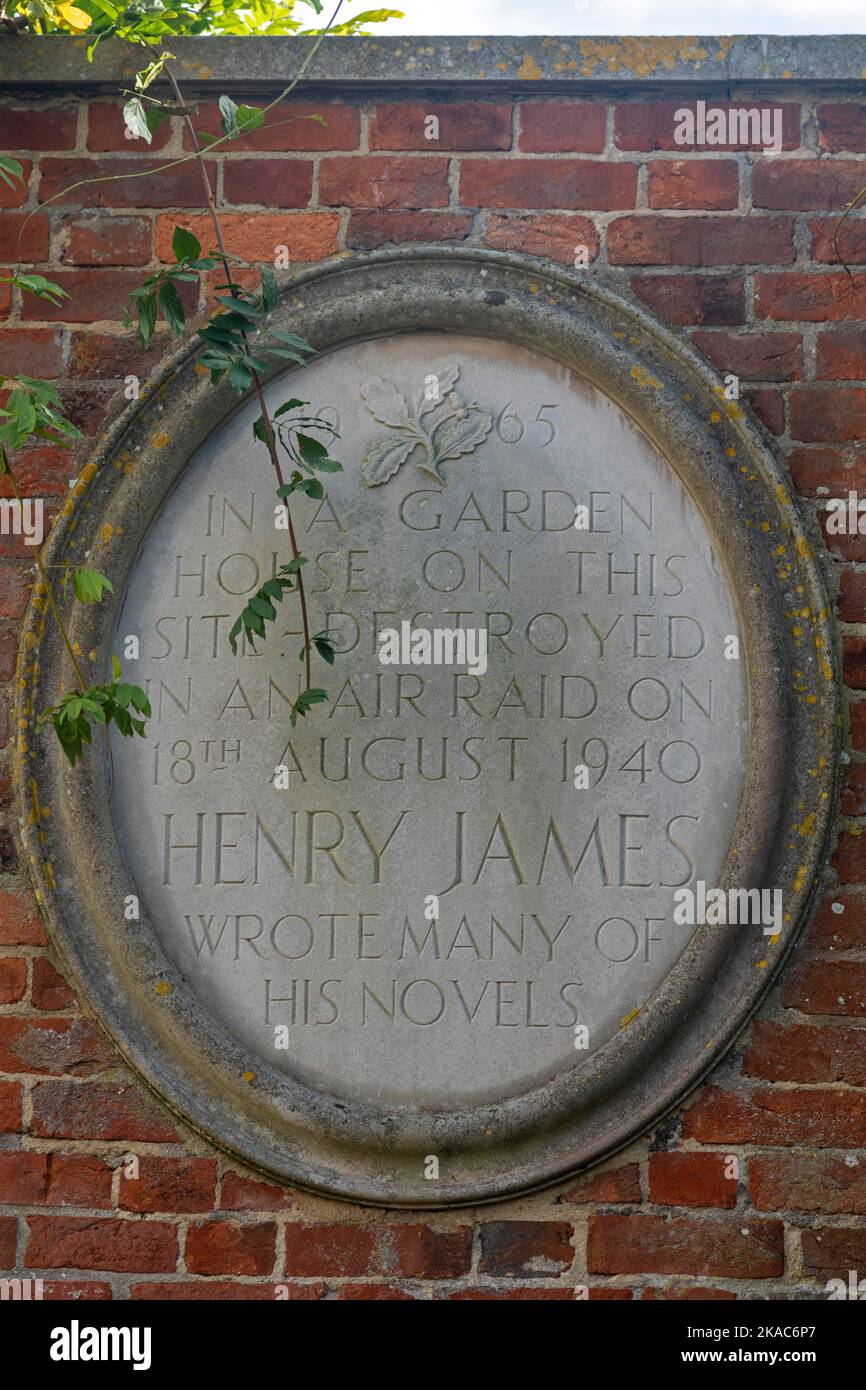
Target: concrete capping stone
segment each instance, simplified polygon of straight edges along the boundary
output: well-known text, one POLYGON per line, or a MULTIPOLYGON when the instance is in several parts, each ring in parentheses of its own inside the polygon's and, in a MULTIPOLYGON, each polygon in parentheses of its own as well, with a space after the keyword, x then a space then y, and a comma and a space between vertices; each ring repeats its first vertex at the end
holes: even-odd
MULTIPOLYGON (((866 61, 866 35, 663 37, 515 36, 459 37, 390 35, 384 30, 371 38, 331 36, 321 47, 304 76, 304 92, 326 89, 378 94, 399 89, 480 89, 506 93, 573 92, 616 89, 695 88, 695 95, 737 84, 769 86, 781 91, 796 85, 862 87, 866 61)), ((0 36, 0 90, 113 91, 130 84, 141 57, 131 46, 111 39, 98 44, 92 65, 86 61, 87 38, 0 36)), ((177 74, 188 91, 238 90, 279 91, 288 84, 314 40, 306 37, 184 37, 170 40, 177 74)))

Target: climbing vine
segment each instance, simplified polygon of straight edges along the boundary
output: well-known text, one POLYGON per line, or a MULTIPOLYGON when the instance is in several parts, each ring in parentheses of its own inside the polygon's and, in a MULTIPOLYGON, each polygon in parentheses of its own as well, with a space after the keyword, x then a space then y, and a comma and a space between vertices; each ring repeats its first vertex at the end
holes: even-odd
MULTIPOLYGON (((294 1, 258 0, 240 10, 234 0, 207 0, 199 5, 143 0, 133 8, 118 7, 109 0, 77 0, 76 6, 39 0, 0 0, 0 24, 8 29, 92 34, 88 56, 105 37, 114 36, 145 50, 148 60, 124 95, 123 117, 128 137, 151 143, 155 130, 173 115, 181 114, 190 136, 193 153, 138 172, 77 181, 39 206, 43 208, 87 184, 158 175, 190 161, 197 165, 213 234, 213 246, 205 252, 192 232, 176 226, 172 242, 173 262, 148 277, 129 295, 122 320, 146 348, 161 317, 172 334, 181 340, 190 334, 180 287, 220 275, 207 322, 193 331, 203 347, 200 359, 215 386, 225 378, 238 395, 253 393, 260 411, 253 425, 254 438, 267 452, 274 475, 277 506, 289 540, 290 556, 247 603, 228 634, 233 654, 240 638, 254 651, 256 640, 264 640, 286 594, 296 594, 301 611, 303 683, 290 712, 291 725, 329 697, 313 680, 313 657, 331 666, 336 653, 327 631, 312 632, 303 573, 306 558, 300 551, 290 502, 296 493, 324 501, 323 476, 343 468, 329 453, 337 431, 324 419, 304 412, 307 402, 293 397, 269 411, 262 382, 274 359, 303 367, 315 349, 299 334, 270 327, 279 294, 271 267, 259 267, 259 286, 253 291, 241 284, 237 271, 248 263, 228 252, 204 154, 266 125, 268 116, 294 90, 322 41, 330 34, 360 32, 363 25, 401 16, 399 11, 378 8, 338 25, 341 0, 323 29, 304 31, 294 1), (274 100, 264 107, 237 104, 225 94, 220 100, 221 136, 196 130, 196 107, 187 102, 172 68, 173 54, 162 44, 179 33, 301 33, 316 34, 294 78, 274 100), (170 99, 153 91, 159 81, 167 82, 170 99)), ((98 603, 112 587, 108 577, 84 566, 62 565, 58 576, 49 574, 40 540, 34 549, 39 584, 65 645, 75 678, 75 685, 37 718, 37 730, 52 727, 68 760, 74 765, 92 739, 94 727, 114 726, 125 737, 143 736, 152 710, 143 689, 124 680, 120 660, 112 654, 112 680, 102 684, 87 683, 58 605, 55 586, 84 604, 98 603)), ((0 473, 6 475, 19 508, 23 503, 13 464, 18 450, 35 437, 68 448, 81 434, 64 414, 61 399, 52 384, 20 375, 0 377, 0 473)), ((57 305, 68 296, 62 288, 41 275, 24 272, 19 268, 0 282, 57 305)), ((0 180, 12 186, 24 180, 22 163, 13 157, 0 156, 0 180)), ((305 0, 318 16, 322 11, 320 0, 305 0)), ((321 116, 288 118, 322 120, 321 116)))

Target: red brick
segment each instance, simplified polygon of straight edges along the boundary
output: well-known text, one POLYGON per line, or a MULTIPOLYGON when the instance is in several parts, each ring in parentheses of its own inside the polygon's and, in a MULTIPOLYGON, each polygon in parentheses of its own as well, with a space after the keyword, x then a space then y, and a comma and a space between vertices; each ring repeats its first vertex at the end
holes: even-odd
POLYGON ((108 1282, 77 1280, 61 1278, 57 1280, 43 1280, 43 1301, 69 1301, 74 1302, 109 1301, 113 1298, 111 1286, 108 1282))
POLYGON ((52 280, 63 288, 70 297, 57 304, 28 296, 24 299, 21 318, 41 321, 92 322, 102 320, 121 320, 127 298, 142 282, 142 273, 132 270, 83 269, 52 271, 52 280))
POLYGON ((367 1228, 337 1223, 288 1223, 285 1228, 286 1258, 286 1272, 291 1275, 316 1277, 361 1276, 374 1272, 374 1259, 376 1247, 375 1231, 367 1228))
POLYGON ((370 150, 423 150, 433 153, 456 150, 479 151, 510 150, 512 138, 512 114, 510 105, 468 101, 448 103, 393 103, 378 105, 371 118, 369 137, 370 150), (438 139, 428 139, 425 135, 427 117, 433 115, 439 120, 438 139))
POLYGON ((732 1208, 736 1206, 737 1194, 737 1179, 725 1177, 726 1159, 724 1155, 712 1153, 658 1152, 649 1155, 649 1199, 652 1203, 672 1206, 732 1208))
POLYGON ((852 746, 861 751, 866 751, 866 700, 859 700, 849 702, 849 716, 852 746))
POLYGON ((806 1229, 802 1233, 803 1266, 805 1274, 824 1280, 832 1278, 842 1278, 848 1288, 850 1270, 855 1270, 855 1283, 862 1278, 861 1272, 866 1266, 866 1228, 849 1229, 833 1227, 829 1228, 806 1229))
MULTIPOLYGON (((206 199, 199 169, 194 161, 159 173, 148 172, 144 177, 129 177, 158 166, 155 160, 106 157, 89 159, 43 159, 41 163, 42 176, 39 185, 39 201, 56 198, 56 206, 68 205, 127 208, 206 207, 206 199), (111 182, 80 184, 80 180, 111 179, 111 182), (73 183, 81 185, 71 190, 73 183)), ((212 189, 215 185, 215 166, 212 160, 205 163, 212 189)))
POLYGON ((425 1225, 412 1223, 391 1226, 381 1233, 379 1245, 379 1267, 384 1274, 411 1279, 447 1279, 458 1278, 469 1272, 472 1253, 472 1226, 465 1225, 450 1231, 436 1231, 425 1225))
POLYGON ((0 109, 0 139, 3 149, 13 152, 21 150, 34 151, 64 150, 74 148, 76 142, 77 122, 76 108, 72 106, 8 106, 4 104, 0 109))
MULTIPOLYGON (((444 1297, 451 1301, 574 1301, 574 1293, 572 1289, 537 1286, 496 1288, 491 1286, 471 1288, 446 1293, 444 1297)), ((621 1294, 626 1298, 631 1298, 630 1290, 616 1290, 617 1294, 621 1294)), ((593 1291, 589 1290, 589 1296, 593 1298, 593 1291)))
POLYGON ((814 1147, 856 1147, 866 1142, 866 1097, 851 1092, 802 1089, 780 1090, 768 1087, 728 1092, 708 1086, 683 1116, 683 1137, 716 1144, 808 1145, 814 1147))
POLYGON ((744 380, 763 381, 790 381, 802 377, 802 341, 798 333, 752 333, 741 335, 712 331, 693 334, 693 342, 721 371, 734 373, 744 380))
POLYGON ((522 208, 615 210, 633 208, 637 185, 637 165, 572 159, 511 158, 505 160, 474 159, 462 162, 460 177, 460 203, 466 206, 485 208, 522 208))
POLYGON ((760 1210, 866 1214, 866 1160, 851 1154, 851 1164, 843 1157, 802 1152, 779 1153, 749 1158, 749 1186, 754 1206, 760 1210))
POLYGON ((313 166, 309 161, 283 158, 270 160, 235 159, 225 163, 223 177, 223 197, 225 203, 234 205, 261 204, 268 208, 302 208, 307 206, 311 198, 313 166))
POLYGON ((848 151, 859 152, 866 152, 866 107, 861 103, 847 102, 821 104, 818 108, 818 120, 819 142, 821 149, 833 153, 848 151))
MULTIPOLYGON (((74 463, 75 454, 71 451, 58 446, 48 445, 42 447, 28 448, 16 457, 16 477, 19 488, 24 496, 65 497, 68 492, 69 479, 77 474, 79 466, 74 463)), ((0 479, 0 495, 12 496, 13 492, 8 479, 0 479)), ((46 508, 46 534, 49 528, 48 520, 49 509, 46 508)), ((32 560, 32 547, 28 547, 29 556, 32 560)), ((29 584, 27 594, 29 600, 29 584)))
POLYGON ((521 131, 519 145, 523 152, 603 153, 605 145, 606 112, 604 105, 559 97, 554 99, 521 103, 520 109, 521 131))
MULTIPOLYGON (((12 208, 19 207, 26 201, 28 196, 30 175, 32 168, 32 162, 19 157, 19 162, 22 166, 22 179, 15 178, 11 187, 4 182, 0 180, 0 208, 12 208)), ((3 274, 9 273, 3 270, 3 274)))
POLYGON ((137 1086, 112 1083, 49 1081, 36 1084, 33 1093, 33 1108, 32 1133, 39 1137, 155 1142, 176 1142, 179 1136, 137 1086))
POLYGON ((482 1273, 495 1276, 518 1277, 549 1277, 559 1275, 571 1267, 574 1257, 574 1250, 571 1244, 574 1229, 569 1222, 520 1221, 499 1221, 482 1223, 480 1227, 481 1254, 479 1268, 482 1273))
POLYGON ((849 488, 856 487, 860 477, 855 460, 847 460, 840 451, 830 448, 794 448, 787 460, 797 492, 804 496, 813 497, 819 487, 829 488, 829 495, 845 497, 849 488))
POLYGON ((0 623, 0 681, 7 681, 13 678, 15 672, 19 632, 11 622, 2 619, 0 623))
POLYGON ((171 120, 165 122, 153 133, 150 146, 142 139, 127 139, 125 133, 126 128, 123 116, 123 100, 115 101, 91 101, 88 107, 88 124, 87 149, 94 152, 121 152, 127 154, 148 154, 163 148, 171 137, 173 125, 171 120))
POLYGON ((14 840, 8 829, 2 828, 0 832, 0 872, 17 872, 18 866, 18 858, 14 840))
POLYGON ((21 1107, 22 1089, 20 1083, 0 1080, 0 1134, 17 1133, 21 1132, 22 1114, 21 1107))
POLYGON ((0 330, 0 373, 18 373, 45 378, 55 378, 62 373, 62 345, 59 331, 52 329, 8 328, 0 330))
POLYGON ((692 1286, 687 1288, 667 1286, 660 1287, 655 1286, 645 1288, 641 1297, 642 1301, 704 1301, 708 1300, 723 1301, 736 1300, 737 1295, 733 1291, 721 1289, 715 1286, 711 1287, 692 1286))
MULTIPOLYGON (((11 1004, 16 1003, 22 999, 26 992, 27 986, 27 960, 22 958, 0 956, 0 1004, 11 1004)), ((15 1067, 3 1067, 3 1070, 15 1070, 15 1067)), ((2 1033, 0 1033, 0 1047, 2 1047, 2 1033)))
POLYGON ((485 244, 498 249, 514 250, 545 257, 574 268, 579 247, 582 262, 585 247, 589 264, 598 256, 599 237, 593 222, 579 215, 563 214, 532 215, 507 213, 490 213, 484 235, 485 244))
POLYGON ((803 387, 793 389, 789 397, 790 417, 790 431, 793 438, 812 443, 857 441, 866 437, 866 388, 840 387, 803 387))
POLYGON ((36 957, 33 962, 32 999, 35 1008, 48 1011, 62 1009, 74 1003, 74 993, 65 980, 46 957, 36 957))
POLYGON ((631 277, 630 284, 632 291, 662 319, 674 325, 696 324, 733 326, 745 322, 744 280, 738 276, 696 275, 652 275, 631 277))
MULTIPOLYGON (((862 834, 850 830, 840 834, 832 862, 841 883, 863 883, 866 868, 866 840, 862 834)), ((866 638, 848 637, 844 644, 845 656, 844 671, 846 684, 854 688, 866 688, 866 638)))
POLYGON ((190 1225, 186 1236, 185 1261, 189 1272, 200 1274, 269 1275, 274 1268, 277 1228, 275 1223, 261 1223, 241 1225, 226 1221, 211 1221, 190 1225))
POLYGON ((325 1298, 325 1286, 322 1282, 302 1284, 284 1281, 254 1284, 235 1282, 223 1282, 212 1279, 202 1279, 197 1281, 146 1282, 131 1284, 130 1297, 135 1300, 165 1301, 174 1300, 238 1301, 242 1300, 273 1301, 277 1298, 277 1289, 287 1290, 288 1298, 284 1301, 315 1301, 325 1298))
MULTIPOLYGON (((675 142, 674 132, 677 127, 676 112, 684 108, 695 110, 694 103, 680 99, 669 101, 636 101, 617 105, 614 114, 614 138, 617 148, 627 150, 664 150, 683 154, 687 148, 675 142)), ((797 149, 800 144, 800 109, 798 105, 786 103, 781 105, 782 115, 782 145, 784 149, 797 149)), ((707 108, 728 110, 754 106, 752 102, 712 100, 707 101, 707 108)), ((711 147, 716 151, 750 148, 740 144, 725 144, 711 147)))
POLYGON ((62 258, 66 263, 87 266, 107 266, 142 265, 150 261, 150 222, 142 217, 113 217, 83 218, 67 222, 65 228, 67 244, 62 258))
POLYGON ((785 977, 781 997, 783 1007, 795 1008, 804 1013, 838 1016, 860 1016, 866 1013, 866 965, 852 962, 819 960, 803 963, 785 977))
POLYGON ((674 209, 733 210, 738 206, 739 169, 735 160, 693 159, 653 161, 649 162, 649 207, 659 209, 674 209))
POLYGON ((22 1151, 0 1152, 0 1191, 3 1201, 12 1205, 37 1206, 81 1206, 107 1208, 111 1206, 112 1170, 98 1157, 81 1154, 40 1154, 22 1151))
POLYGON ((63 1074, 86 1076, 103 1069, 114 1060, 113 1050, 101 1034, 85 1019, 26 1017, 11 1016, 0 1017, 0 1071, 63 1074))
POLYGON ((223 1175, 221 1187, 220 1210, 255 1211, 278 1211, 290 1209, 297 1205, 294 1194, 288 1190, 248 1178, 242 1174, 229 1170, 223 1175))
POLYGON ((840 329, 829 330, 819 334, 817 344, 817 375, 819 379, 842 380, 866 380, 866 328, 851 326, 840 329))
POLYGON ((49 226, 47 217, 41 213, 33 214, 3 211, 0 215, 0 256, 13 262, 36 263, 49 259, 49 226))
MULTIPOLYGON (((41 945, 46 941, 44 929, 31 893, 15 890, 0 890, 0 945, 41 945)), ((0 596, 7 594, 2 577, 10 567, 5 565, 0 568, 0 596)), ((0 612, 4 610, 0 603, 0 612)))
POLYGON ((590 1216, 587 1249, 587 1268, 591 1274, 628 1274, 651 1273, 758 1279, 781 1275, 784 1271, 784 1228, 782 1222, 737 1218, 732 1221, 691 1218, 672 1218, 654 1215, 605 1213, 590 1216))
POLYGON ((17 1224, 14 1217, 0 1216, 0 1269, 10 1270, 16 1266, 16 1248, 17 1224))
POLYGON ((780 263, 792 263, 796 254, 793 239, 793 220, 788 218, 704 217, 687 217, 673 218, 650 215, 619 218, 608 227, 608 257, 611 265, 692 265, 699 266, 780 263))
MULTIPOLYGON (((829 895, 820 906, 809 929, 808 944, 813 950, 842 951, 866 947, 866 895, 841 889, 829 895), (834 906, 843 908, 841 912, 833 910, 834 906)), ((843 583, 853 572, 843 571, 843 583)), ((853 577, 866 579, 866 573, 859 573, 853 577)), ((858 763, 853 767, 866 768, 866 764, 858 763)))
POLYGON ((369 250, 387 244, 397 245, 412 242, 465 241, 472 231, 472 219, 471 215, 446 212, 427 212, 373 211, 355 210, 350 215, 346 240, 347 248, 355 250, 369 250))
MULTIPOLYGON (((862 840, 862 834, 852 830, 840 835, 833 860, 833 866, 842 883, 862 883, 862 875, 866 865, 866 846, 862 840)), ((842 675, 847 685, 853 689, 866 689, 866 637, 843 637, 842 642, 842 675)))
POLYGON ((851 265, 863 264, 866 260, 866 221, 859 215, 848 216, 840 225, 840 209, 834 216, 810 220, 809 226, 812 237, 811 257, 814 261, 835 264, 845 263, 851 265))
POLYGON ((320 168, 320 201, 322 205, 376 208, 432 208, 446 206, 449 200, 448 175, 448 160, 443 157, 404 156, 391 158, 385 156, 337 157, 322 160, 320 168))
POLYGON ((793 271, 777 273, 760 273, 755 276, 756 316, 760 318, 817 322, 866 317, 866 275, 854 275, 853 284, 844 271, 823 273, 793 271))
POLYGON ((414 1301, 414 1295, 385 1284, 349 1284, 334 1287, 332 1296, 339 1301, 414 1301))
MULTIPOLYGON (((282 103, 265 117, 265 125, 220 147, 219 153, 231 157, 235 151, 329 151, 357 149, 359 141, 360 118, 358 109, 348 105, 323 101, 295 101, 290 99, 282 103)), ((214 102, 201 102, 194 123, 196 131, 219 136, 223 134, 218 104, 214 102)), ((270 98, 245 97, 246 104, 263 107, 269 103, 270 98)), ((193 148, 185 121, 183 127, 185 149, 193 148)))
POLYGON ((641 1201, 640 1171, 637 1164, 630 1164, 623 1167, 600 1172, 593 1171, 578 1180, 577 1184, 556 1200, 559 1202, 583 1202, 628 1203, 641 1201))
POLYGON ((178 342, 165 331, 155 333, 150 345, 146 351, 141 348, 136 334, 127 330, 119 330, 115 333, 83 330, 72 332, 67 374, 69 378, 86 378, 90 380, 110 380, 117 383, 130 372, 144 379, 171 347, 178 342))
POLYGON ((34 1268, 96 1269, 123 1272, 169 1272, 175 1268, 177 1256, 177 1228, 165 1222, 123 1220, 106 1218, 31 1215, 28 1219, 30 1234, 25 1253, 25 1265, 34 1268))
POLYGON ((742 394, 742 401, 771 433, 778 435, 783 434, 785 429, 784 416, 784 398, 780 392, 767 386, 759 388, 748 388, 742 394))
MULTIPOLYGON (((228 251, 251 260, 273 264, 277 246, 286 245, 292 262, 312 262, 336 253, 338 249, 339 213, 237 214, 223 213, 220 218, 228 251)), ((209 216, 192 217, 182 214, 170 214, 157 217, 156 256, 163 260, 174 260, 170 242, 177 225, 193 232, 207 251, 213 246, 213 231, 209 216)), ((218 279, 225 280, 221 269, 218 279)))
POLYGON ((840 210, 858 194, 866 181, 866 169, 861 163, 852 161, 799 159, 787 160, 757 160, 753 172, 753 206, 775 210, 840 210))
POLYGON ((213 1210, 215 1196, 216 1159, 185 1157, 160 1157, 147 1155, 139 1157, 139 1177, 129 1179, 121 1167, 120 1199, 119 1204, 121 1209, 134 1212, 197 1212, 213 1210))

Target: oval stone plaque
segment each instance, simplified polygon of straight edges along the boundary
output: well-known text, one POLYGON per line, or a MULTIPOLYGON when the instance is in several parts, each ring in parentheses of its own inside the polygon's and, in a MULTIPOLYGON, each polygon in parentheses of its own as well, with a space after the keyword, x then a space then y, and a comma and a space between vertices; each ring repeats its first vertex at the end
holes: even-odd
MULTIPOLYGON (((677 1100, 730 1042, 790 942, 815 877, 830 803, 835 691, 820 578, 781 477, 713 376, 631 307, 505 256, 375 256, 303 279, 279 309, 321 349, 309 368, 269 382, 270 407, 299 396, 340 431, 325 500, 292 499, 314 630, 331 633, 337 662, 317 668, 331 698, 292 728, 287 715, 302 685, 300 604, 287 595, 265 642, 230 649, 229 631, 248 599, 291 556, 267 456, 251 432, 259 407, 204 388, 187 356, 108 444, 89 490, 51 541, 56 554, 88 553, 115 583, 114 602, 74 617, 81 643, 104 663, 135 634, 140 664, 127 666, 154 706, 145 740, 112 740, 112 756, 67 773, 44 740, 22 749, 32 777, 21 782, 35 871, 56 940, 104 1023, 151 1084, 189 1121, 258 1168, 341 1196, 418 1206, 483 1199, 549 1181, 607 1154, 677 1100), (784 912, 770 930, 682 921, 675 894, 701 885, 781 891, 784 912), (46 835, 39 816, 52 787, 62 798, 46 835), (130 892, 140 903, 139 921, 123 919, 130 892)), ((33 679, 45 702, 63 662, 49 631, 33 679)))

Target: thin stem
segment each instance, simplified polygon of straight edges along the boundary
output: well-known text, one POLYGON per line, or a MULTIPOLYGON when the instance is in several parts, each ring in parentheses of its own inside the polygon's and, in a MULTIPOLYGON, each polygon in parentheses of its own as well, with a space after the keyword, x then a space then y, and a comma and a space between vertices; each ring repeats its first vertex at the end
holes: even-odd
MULTIPOLYGON (((51 587, 41 553, 41 546, 36 546, 34 550, 34 556, 50 607, 61 634, 77 678, 81 694, 85 690, 87 685, 80 667, 66 628, 53 595, 51 587)), ((5 472, 9 479, 15 496, 20 506, 22 502, 21 495, 9 461, 5 459, 5 472)))
MULTIPOLYGON (((201 157, 194 152, 160 165, 135 172, 95 177, 77 181, 40 203, 28 213, 19 231, 16 253, 16 260, 20 265, 22 240, 29 222, 36 213, 72 192, 86 186, 125 179, 142 178, 162 173, 201 157)), ((262 108, 263 117, 281 103, 295 88, 333 25, 345 0, 338 0, 335 9, 323 30, 317 32, 316 39, 292 80, 272 101, 262 108)), ((212 142, 208 148, 211 153, 235 136, 225 134, 212 142)), ((141 47, 150 47, 143 41, 139 40, 141 47)), ((238 128, 241 132, 245 128, 243 124, 238 128)))
MULTIPOLYGON (((199 141, 190 115, 185 115, 184 119, 189 131, 206 196, 207 203, 227 281, 232 282, 232 274, 220 219, 199 141)), ((249 366, 265 430, 269 455, 280 487, 284 481, 279 459, 277 441, 268 412, 261 380, 257 370, 249 366)), ((308 611, 302 569, 298 566, 296 574, 298 595, 300 599, 304 642, 305 680, 307 689, 311 688, 311 647, 308 611)), ((293 558, 296 562, 300 555, 288 501, 284 498, 288 521, 289 535, 293 558)), ((179 106, 185 107, 185 100, 172 70, 166 62, 164 70, 179 106)))

